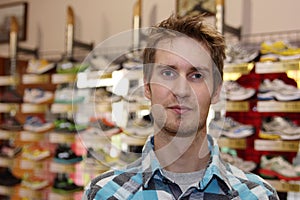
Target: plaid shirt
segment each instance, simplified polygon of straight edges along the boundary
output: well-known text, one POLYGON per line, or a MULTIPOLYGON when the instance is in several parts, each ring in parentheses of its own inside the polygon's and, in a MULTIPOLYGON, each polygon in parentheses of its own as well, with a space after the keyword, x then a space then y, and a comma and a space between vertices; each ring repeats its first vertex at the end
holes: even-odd
POLYGON ((131 199, 138 200, 147 199, 145 200, 166 199, 197 200, 201 199, 208 200, 234 199, 235 200, 241 199, 254 200, 279 199, 275 190, 267 183, 263 179, 256 175, 251 173, 246 173, 239 169, 221 160, 219 156, 219 147, 212 137, 208 136, 209 146, 211 154, 211 160, 205 172, 203 179, 199 181, 198 187, 193 186, 189 187, 186 192, 182 193, 178 185, 164 176, 161 167, 153 149, 153 137, 149 138, 144 147, 142 157, 129 166, 122 170, 116 170, 107 172, 93 179, 86 189, 82 199, 94 200, 106 199, 113 200, 117 199, 120 200, 131 199))

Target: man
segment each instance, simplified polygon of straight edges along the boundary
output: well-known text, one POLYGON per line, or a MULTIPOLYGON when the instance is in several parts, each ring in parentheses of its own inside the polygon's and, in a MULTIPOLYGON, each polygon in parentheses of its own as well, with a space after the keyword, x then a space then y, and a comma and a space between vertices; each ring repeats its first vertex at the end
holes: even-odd
POLYGON ((208 135, 206 125, 207 118, 210 105, 218 101, 222 81, 223 63, 225 56, 225 46, 223 38, 215 29, 205 23, 201 16, 180 17, 173 15, 150 30, 147 46, 144 51, 144 84, 145 95, 151 102, 151 112, 154 122, 154 135, 150 137, 145 144, 141 158, 132 164, 121 170, 110 171, 99 176, 92 180, 85 192, 84 199, 221 199, 278 199, 276 192, 273 188, 257 175, 246 173, 226 163, 220 159, 219 148, 213 138, 208 135))

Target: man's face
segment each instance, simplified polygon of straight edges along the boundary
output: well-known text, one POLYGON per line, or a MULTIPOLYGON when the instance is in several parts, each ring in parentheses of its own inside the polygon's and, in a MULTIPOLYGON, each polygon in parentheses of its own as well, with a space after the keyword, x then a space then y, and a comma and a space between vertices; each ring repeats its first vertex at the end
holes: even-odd
POLYGON ((145 96, 151 100, 152 108, 152 113, 156 128, 163 131, 181 136, 188 136, 205 127, 210 104, 217 101, 218 97, 218 93, 213 92, 214 85, 213 80, 213 62, 207 50, 203 48, 202 44, 192 39, 184 37, 179 37, 171 40, 163 40, 158 43, 155 58, 155 63, 149 84, 145 85, 145 96))

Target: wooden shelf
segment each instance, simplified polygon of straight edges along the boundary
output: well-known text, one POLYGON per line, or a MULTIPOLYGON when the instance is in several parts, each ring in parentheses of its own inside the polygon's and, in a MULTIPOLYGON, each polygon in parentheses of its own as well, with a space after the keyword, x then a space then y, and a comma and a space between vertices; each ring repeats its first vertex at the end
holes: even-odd
POLYGON ((273 140, 268 140, 258 139, 254 141, 254 149, 258 151, 271 151, 288 152, 298 152, 299 146, 299 141, 291 141, 273 140))
POLYGON ((47 111, 48 107, 48 105, 44 104, 35 104, 27 103, 23 103, 21 106, 21 112, 24 113, 45 113, 47 111))
POLYGON ((227 112, 248 112, 250 109, 250 105, 249 101, 226 101, 225 108, 227 112))
POLYGON ((258 112, 300 112, 300 101, 296 101, 282 102, 272 100, 270 101, 258 101, 257 104, 257 108, 258 112))
POLYGON ((19 104, 15 103, 0 103, 0 112, 3 113, 8 113, 14 110, 14 111, 18 112, 19 110, 19 104))
POLYGON ((254 65, 254 63, 241 63, 239 64, 225 64, 224 67, 224 73, 236 73, 245 74, 249 74, 249 72, 253 69, 254 65))
POLYGON ((286 72, 290 70, 300 70, 300 61, 298 60, 294 60, 296 61, 291 61, 273 62, 257 62, 255 68, 255 72, 258 74, 277 73, 286 72))
POLYGON ((239 139, 228 138, 224 137, 220 137, 218 140, 218 143, 220 147, 227 147, 237 149, 243 150, 247 148, 247 140, 245 138, 239 139))
POLYGON ((48 74, 39 75, 33 74, 23 74, 22 79, 22 83, 25 84, 49 84, 50 82, 50 75, 48 74))
POLYGON ((16 77, 12 76, 0 76, 0 86, 4 86, 15 85, 18 83, 18 79, 16 77))
POLYGON ((55 132, 51 132, 49 135, 49 141, 52 143, 65 143, 70 144, 74 143, 76 139, 76 134, 78 133, 65 133, 55 132))
POLYGON ((268 182, 277 190, 275 191, 282 192, 300 192, 300 184, 285 182, 287 181, 277 180, 265 180, 268 182))
POLYGON ((7 140, 15 138, 19 133, 18 131, 12 131, 4 130, 0 130, 0 140, 7 140))
POLYGON ((75 165, 71 164, 64 164, 52 162, 50 164, 50 171, 54 173, 68 173, 66 174, 74 173, 75 171, 75 165))
POLYGON ((60 113, 73 113, 77 111, 77 105, 67 104, 63 104, 55 103, 51 105, 51 113, 57 114, 60 113))
POLYGON ((52 84, 56 84, 71 83, 75 82, 77 77, 77 74, 52 74, 51 79, 52 84))

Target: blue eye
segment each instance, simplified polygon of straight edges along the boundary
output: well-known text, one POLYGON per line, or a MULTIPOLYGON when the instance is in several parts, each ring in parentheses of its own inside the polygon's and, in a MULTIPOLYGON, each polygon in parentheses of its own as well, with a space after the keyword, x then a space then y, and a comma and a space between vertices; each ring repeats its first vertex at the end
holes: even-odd
POLYGON ((171 70, 163 70, 161 74, 164 76, 169 77, 174 77, 175 75, 175 73, 171 70))

